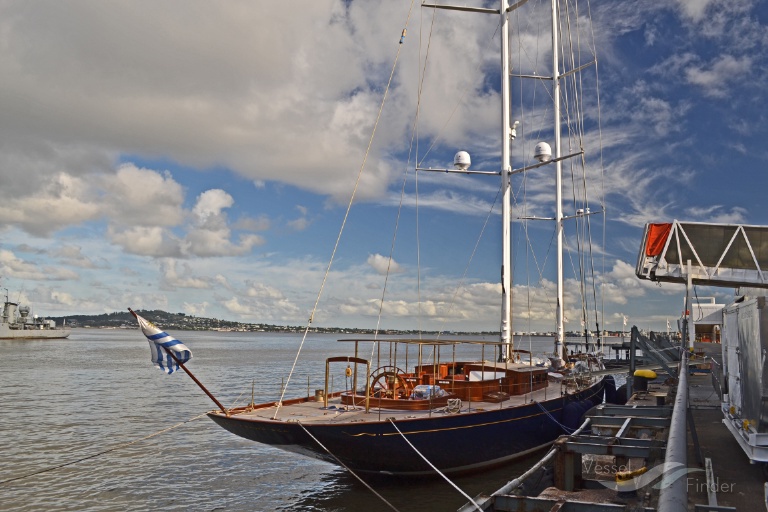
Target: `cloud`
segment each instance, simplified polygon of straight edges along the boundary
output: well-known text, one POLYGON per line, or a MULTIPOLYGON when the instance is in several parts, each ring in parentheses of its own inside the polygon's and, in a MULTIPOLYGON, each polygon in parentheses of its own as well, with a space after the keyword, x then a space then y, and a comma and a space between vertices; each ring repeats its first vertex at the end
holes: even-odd
POLYGON ((309 223, 308 219, 304 217, 301 217, 287 222, 287 224, 293 231, 303 231, 308 227, 309 223))
MULTIPOLYGON (((0 195, 3 199, 0 203, 0 218, 3 224, 16 225, 33 235, 46 236, 69 225, 75 225, 98 218, 101 212, 99 205, 91 201, 91 188, 88 182, 79 178, 61 172, 51 176, 46 176, 32 188, 22 193, 12 193, 13 186, 0 195)), ((6 176, 4 182, 13 181, 12 177, 6 176)), ((0 170, 0 176, 4 175, 0 170)))
POLYGON ((300 310, 294 302, 286 298, 281 291, 274 287, 260 283, 248 281, 245 289, 236 291, 236 295, 221 302, 225 309, 230 313, 246 321, 256 321, 265 323, 276 322, 296 322, 300 315, 300 310))
POLYGON ((257 283, 250 281, 246 281, 247 286, 245 293, 246 297, 261 299, 283 299, 284 297, 282 293, 276 288, 261 283, 257 283))
POLYGON ((183 302, 182 309, 185 314, 195 316, 205 316, 207 309, 209 306, 209 302, 195 303, 183 302))
POLYGON ((175 181, 167 171, 162 173, 146 168, 140 168, 130 163, 119 165, 113 175, 102 176, 97 182, 101 187, 103 194, 101 201, 104 216, 115 226, 162 226, 166 227, 178 225, 183 221, 184 213, 182 208, 184 195, 181 185, 175 181))
POLYGON ((7 278, 13 278, 21 280, 29 280, 42 281, 53 280, 57 281, 64 280, 79 280, 79 275, 75 272, 65 268, 48 265, 41 266, 31 262, 20 259, 11 251, 0 249, 0 275, 7 278))
POLYGON ((730 90, 730 83, 737 80, 749 73, 753 66, 753 59, 749 57, 745 56, 739 58, 729 55, 722 55, 710 63, 709 67, 697 66, 691 66, 685 69, 685 76, 689 84, 701 87, 706 95, 715 98, 726 98, 730 90))
POLYGON ((51 251, 51 255, 61 259, 68 264, 74 266, 91 269, 106 269, 110 268, 109 261, 101 257, 95 257, 95 258, 84 255, 80 246, 72 245, 65 245, 51 251))
POLYGON ((211 189, 200 194, 192 211, 195 220, 194 225, 188 232, 185 238, 181 243, 183 254, 205 257, 232 256, 246 254, 255 246, 262 245, 264 241, 261 236, 253 234, 241 234, 236 242, 231 241, 232 236, 225 210, 234 204, 234 200, 231 195, 220 189, 211 189))
POLYGON ((197 224, 204 225, 213 219, 217 220, 222 216, 223 210, 231 207, 234 203, 232 196, 223 190, 219 189, 210 189, 200 194, 195 205, 191 211, 197 218, 197 224))
POLYGON ((690 207, 686 209, 686 213, 690 216, 691 220, 695 220, 700 222, 717 223, 730 223, 739 224, 745 222, 747 211, 746 209, 738 206, 734 206, 727 210, 725 205, 712 205, 705 207, 690 207))
POLYGON ((379 274, 384 275, 388 273, 393 274, 403 272, 399 264, 394 260, 379 254, 370 254, 367 260, 367 264, 379 274))
POLYGON ((713 0, 677 0, 680 9, 684 15, 694 21, 700 21, 704 16, 709 6, 716 2, 713 0))
POLYGON ((178 262, 173 259, 165 259, 160 262, 160 269, 162 276, 161 287, 168 289, 184 288, 201 289, 207 289, 211 288, 210 279, 203 277, 194 277, 192 268, 187 264, 181 264, 181 272, 177 269, 178 262))
POLYGON ((181 257, 182 253, 179 239, 166 229, 159 227, 153 227, 137 226, 121 230, 111 226, 107 229, 107 235, 111 242, 121 246, 125 252, 144 256, 159 257, 181 257))

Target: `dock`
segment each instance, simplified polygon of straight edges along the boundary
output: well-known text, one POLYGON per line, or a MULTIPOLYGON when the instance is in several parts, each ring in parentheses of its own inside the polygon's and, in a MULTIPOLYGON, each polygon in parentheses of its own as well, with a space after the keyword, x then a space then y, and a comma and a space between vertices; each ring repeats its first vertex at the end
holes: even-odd
POLYGON ((656 364, 660 369, 654 379, 636 386, 625 405, 601 404, 588 412, 579 431, 559 438, 544 458, 529 471, 492 493, 478 496, 458 510, 465 512, 476 510, 505 512, 520 511, 598 512, 617 511, 649 512, 768 511, 766 492, 766 472, 763 464, 752 464, 724 423, 721 376, 714 369, 721 363, 720 344, 696 343, 693 353, 682 351, 678 365, 656 364), (540 481, 549 482, 548 486, 536 486, 540 481))

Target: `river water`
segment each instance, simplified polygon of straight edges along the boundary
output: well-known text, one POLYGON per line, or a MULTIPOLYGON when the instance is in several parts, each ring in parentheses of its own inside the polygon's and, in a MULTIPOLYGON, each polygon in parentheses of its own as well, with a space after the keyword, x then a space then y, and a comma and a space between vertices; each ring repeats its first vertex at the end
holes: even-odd
MULTIPOLYGON (((56 510, 188 510, 383 511, 392 509, 346 472, 333 465, 248 441, 226 432, 201 414, 215 406, 183 372, 167 375, 151 366, 148 344, 139 330, 75 329, 68 340, 0 341, 0 509, 19 511, 56 510)), ((276 399, 302 337, 294 334, 189 332, 172 332, 194 352, 189 368, 226 407, 249 403, 253 391, 257 403, 276 399)), ((412 481, 392 480, 373 481, 371 485, 399 511, 455 510, 467 500, 443 479, 412 481)), ((351 347, 338 345, 338 335, 313 334, 307 340, 285 398, 301 396, 323 386, 324 359, 331 355, 346 355, 351 347)), ((490 493, 531 466, 538 456, 487 473, 452 479, 467 494, 490 493)), ((548 342, 533 351, 551 349, 548 342)), ((344 377, 339 375, 335 387, 343 385, 344 377)))

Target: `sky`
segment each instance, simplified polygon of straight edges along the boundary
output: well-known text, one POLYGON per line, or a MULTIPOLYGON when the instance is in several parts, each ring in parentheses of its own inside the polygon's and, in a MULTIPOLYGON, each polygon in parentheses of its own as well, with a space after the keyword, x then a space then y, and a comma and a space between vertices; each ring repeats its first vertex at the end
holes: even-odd
MULTIPOLYGON (((414 166, 449 167, 457 149, 470 151, 474 168, 499 169, 499 86, 497 17, 474 13, 436 12, 405 1, 314 1, 289 9, 279 2, 1 0, 0 11, 0 283, 12 301, 29 304, 37 315, 55 316, 152 309, 254 323, 305 326, 320 295, 313 326, 494 332, 499 329, 500 273, 498 182, 490 178, 413 172, 414 166), (344 216, 354 189, 354 200, 347 221, 344 216)), ((764 198, 768 167, 768 7, 756 0, 674 0, 669 2, 599 1, 579 4, 582 36, 596 47, 599 99, 584 96, 589 192, 591 216, 592 257, 585 286, 577 279, 584 225, 566 221, 566 330, 580 330, 582 296, 596 309, 601 328, 621 329, 624 314, 631 325, 662 330, 682 312, 683 287, 641 282, 633 274, 645 222, 691 221, 768 224, 764 198)), ((553 215, 554 181, 552 172, 536 171, 513 179, 514 331, 554 331, 553 224, 519 220, 521 215, 553 215)), ((543 6, 532 0, 514 18, 512 60, 516 70, 545 74, 550 48, 543 6)), ((552 130, 543 102, 527 109, 529 95, 511 110, 522 124, 513 147, 513 168, 531 162, 532 144, 552 130)), ((697 294, 728 303, 734 290, 699 288, 697 294)), ((565 215, 576 208, 565 193, 565 215)))

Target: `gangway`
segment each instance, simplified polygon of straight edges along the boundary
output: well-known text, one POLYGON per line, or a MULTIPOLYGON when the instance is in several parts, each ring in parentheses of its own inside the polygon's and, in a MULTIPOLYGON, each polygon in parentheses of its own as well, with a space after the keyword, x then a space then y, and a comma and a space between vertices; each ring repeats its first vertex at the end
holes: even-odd
POLYGON ((768 288, 768 226, 683 222, 676 220, 670 223, 650 223, 646 224, 635 273, 639 278, 660 282, 692 283, 697 285, 731 287, 751 287, 768 288))

